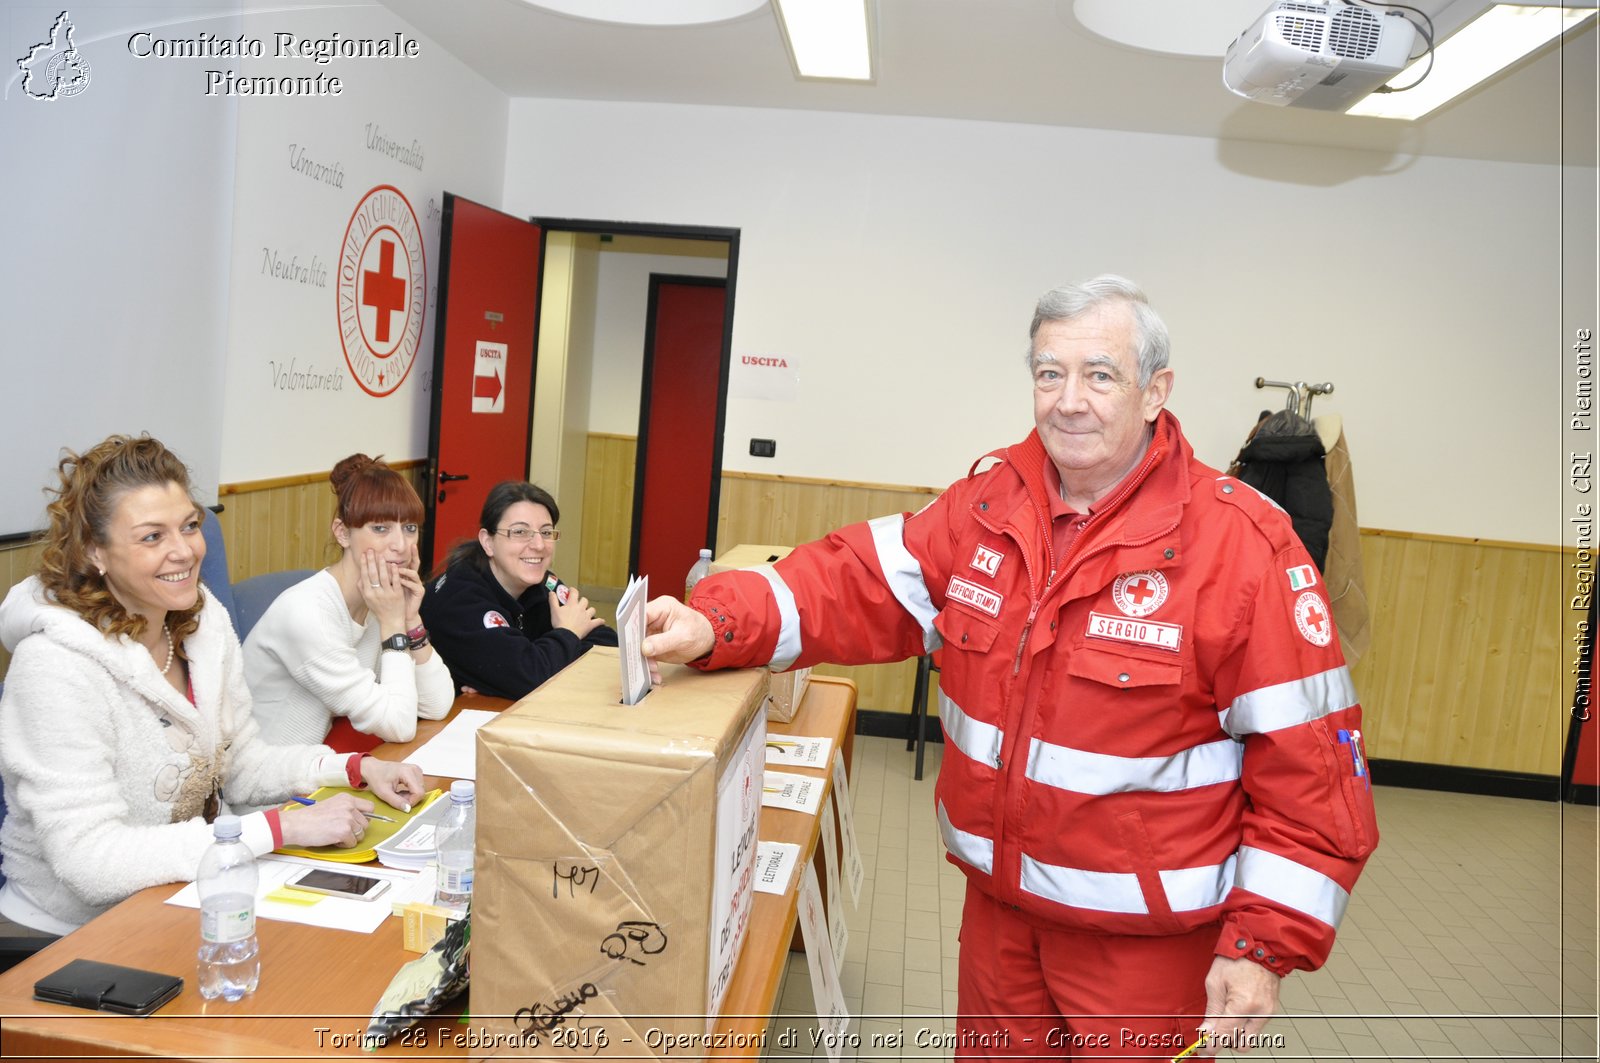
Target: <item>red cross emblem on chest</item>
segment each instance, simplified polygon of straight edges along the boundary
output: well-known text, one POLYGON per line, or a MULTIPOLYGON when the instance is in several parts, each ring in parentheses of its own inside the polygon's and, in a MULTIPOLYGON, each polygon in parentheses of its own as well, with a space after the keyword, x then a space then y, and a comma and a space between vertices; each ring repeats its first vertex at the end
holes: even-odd
POLYGON ((1169 587, 1166 577, 1158 571, 1148 570, 1136 572, 1125 573, 1117 577, 1112 587, 1112 597, 1117 609, 1126 615, 1136 617, 1147 616, 1155 611, 1168 599, 1169 587))

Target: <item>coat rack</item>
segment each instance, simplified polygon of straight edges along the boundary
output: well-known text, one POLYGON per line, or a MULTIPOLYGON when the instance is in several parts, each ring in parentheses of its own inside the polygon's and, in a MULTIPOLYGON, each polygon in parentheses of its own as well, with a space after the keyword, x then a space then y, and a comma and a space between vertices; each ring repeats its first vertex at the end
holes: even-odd
POLYGON ((1257 389, 1271 387, 1288 389, 1285 407, 1286 411, 1296 415, 1308 422, 1311 420, 1311 407, 1315 396, 1332 394, 1334 390, 1333 382, 1309 383, 1303 381, 1287 382, 1268 380, 1263 377, 1257 377, 1254 382, 1257 389))

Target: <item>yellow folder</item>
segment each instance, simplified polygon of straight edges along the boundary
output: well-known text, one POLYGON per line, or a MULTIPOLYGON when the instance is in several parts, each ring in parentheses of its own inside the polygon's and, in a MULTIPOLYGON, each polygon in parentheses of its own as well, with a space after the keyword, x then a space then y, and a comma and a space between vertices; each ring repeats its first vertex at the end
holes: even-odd
MULTIPOLYGON (((391 817, 395 823, 371 818, 357 847, 322 846, 309 848, 283 847, 275 850, 280 853, 338 862, 365 863, 376 858, 375 847, 403 829, 419 814, 442 795, 444 791, 437 789, 428 792, 407 812, 394 808, 378 798, 369 790, 359 790, 348 787, 323 787, 308 796, 319 803, 340 794, 349 794, 374 804, 374 813, 391 817)), ((289 802, 282 806, 285 814, 302 807, 295 802, 289 802)))

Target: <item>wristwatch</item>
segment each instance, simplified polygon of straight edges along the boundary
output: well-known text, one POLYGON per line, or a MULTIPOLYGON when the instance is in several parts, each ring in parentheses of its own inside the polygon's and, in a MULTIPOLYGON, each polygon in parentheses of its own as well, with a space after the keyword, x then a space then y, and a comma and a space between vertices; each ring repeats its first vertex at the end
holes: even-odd
POLYGON ((410 640, 405 633, 399 633, 383 639, 380 645, 383 650, 391 651, 410 652, 410 640))

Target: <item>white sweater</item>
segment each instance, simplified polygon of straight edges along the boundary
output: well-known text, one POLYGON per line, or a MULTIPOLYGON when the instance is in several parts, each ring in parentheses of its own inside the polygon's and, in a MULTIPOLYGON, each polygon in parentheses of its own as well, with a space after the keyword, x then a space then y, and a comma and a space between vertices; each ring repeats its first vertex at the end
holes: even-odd
POLYGON ((283 591, 249 633, 244 648, 244 672, 254 701, 256 721, 269 742, 322 742, 337 715, 347 717, 356 731, 396 743, 414 739, 417 719, 440 719, 447 715, 454 699, 454 687, 447 668, 435 652, 419 666, 410 653, 381 650, 379 622, 370 614, 364 626, 353 621, 336 578, 326 569, 283 591))
MULTIPOLYGON (((0 890, 0 915, 41 930, 65 934, 145 886, 192 880, 213 834, 197 811, 216 774, 225 806, 237 808, 275 803, 325 785, 345 785, 347 759, 320 745, 276 747, 262 739, 252 717, 237 640, 224 608, 206 591, 199 629, 184 641, 195 705, 171 687, 142 645, 124 635, 110 639, 74 612, 47 600, 36 576, 14 586, 0 607, 0 640, 13 654, 0 703, 0 771, 8 810, 0 835, 6 886, 0 890)), ((271 830, 263 813, 244 816, 244 840, 259 856, 272 848, 271 830)))

